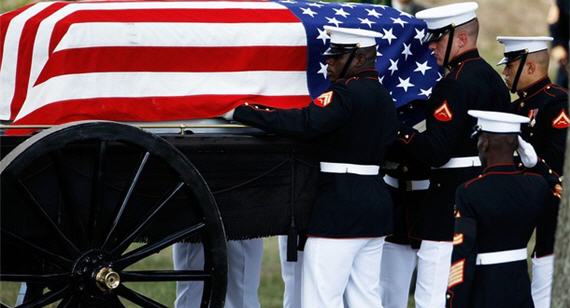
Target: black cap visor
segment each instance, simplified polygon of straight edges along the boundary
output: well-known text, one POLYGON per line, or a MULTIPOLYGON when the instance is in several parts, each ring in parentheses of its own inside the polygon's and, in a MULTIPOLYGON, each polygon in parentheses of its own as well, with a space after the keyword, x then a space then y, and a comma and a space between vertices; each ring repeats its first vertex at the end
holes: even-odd
POLYGON ((341 44, 331 43, 329 48, 324 52, 323 51, 323 56, 332 56, 332 57, 341 55, 349 53, 358 48, 358 44, 341 44))
POLYGON ((449 33, 451 29, 467 24, 477 19, 478 18, 474 18, 472 19, 467 21, 463 23, 457 25, 451 24, 441 28, 435 29, 428 29, 426 36, 422 39, 422 43, 426 44, 439 41, 442 37, 449 33))
POLYGON ((422 39, 422 43, 424 44, 428 44, 432 42, 436 42, 440 40, 444 36, 448 33, 451 32, 449 31, 453 28, 452 24, 442 28, 436 29, 428 29, 426 36, 422 39))
POLYGON ((524 50, 520 50, 504 53, 503 59, 496 65, 501 65, 509 63, 517 60, 521 58, 523 54, 524 54, 528 53, 526 49, 522 49, 524 50))

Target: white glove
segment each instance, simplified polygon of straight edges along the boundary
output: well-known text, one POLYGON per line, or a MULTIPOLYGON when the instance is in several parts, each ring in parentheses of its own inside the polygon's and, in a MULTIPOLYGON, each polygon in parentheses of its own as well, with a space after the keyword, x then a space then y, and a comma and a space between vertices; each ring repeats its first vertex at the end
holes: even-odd
POLYGON ((522 162, 525 167, 530 168, 534 167, 537 163, 538 161, 538 157, 534 148, 531 144, 527 142, 520 136, 518 136, 518 140, 519 144, 517 151, 522 162))
POLYGON ((233 116, 234 114, 235 108, 227 112, 222 115, 222 118, 226 119, 227 121, 231 121, 233 120, 233 116))

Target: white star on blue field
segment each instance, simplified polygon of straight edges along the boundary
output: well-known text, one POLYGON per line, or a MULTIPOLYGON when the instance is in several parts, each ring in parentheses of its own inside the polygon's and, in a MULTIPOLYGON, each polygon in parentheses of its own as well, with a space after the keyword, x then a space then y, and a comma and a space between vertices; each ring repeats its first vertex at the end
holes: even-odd
POLYGON ((397 107, 418 99, 424 100, 429 96, 436 81, 440 77, 439 68, 433 56, 426 46, 421 45, 421 41, 427 33, 425 23, 409 15, 387 6, 380 5, 349 3, 308 2, 289 0, 276 2, 286 6, 303 22, 308 40, 308 63, 307 76, 310 94, 314 98, 318 96, 329 87, 325 59, 322 54, 328 46, 329 37, 323 27, 327 25, 337 27, 357 28, 379 32, 383 36, 376 40, 378 45, 377 60, 377 68, 379 72, 379 80, 391 94, 397 107))

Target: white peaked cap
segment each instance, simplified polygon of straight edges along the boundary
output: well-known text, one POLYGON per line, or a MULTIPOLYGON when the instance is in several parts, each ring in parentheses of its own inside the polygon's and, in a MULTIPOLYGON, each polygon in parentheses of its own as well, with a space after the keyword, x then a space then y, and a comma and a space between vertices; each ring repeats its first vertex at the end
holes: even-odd
POLYGON ((382 34, 378 32, 369 30, 352 28, 345 28, 330 26, 323 26, 329 36, 331 44, 357 44, 357 47, 361 48, 375 46, 376 44, 376 38, 382 37, 382 34))
POLYGON ((497 133, 520 133, 520 123, 529 123, 529 118, 527 117, 509 113, 488 111, 474 110, 469 110, 468 114, 476 118, 477 118, 477 124, 480 130, 484 132, 497 133))
POLYGON ((464 2, 460 3, 446 5, 435 7, 420 11, 415 14, 416 18, 424 20, 430 30, 440 29, 450 25, 458 26, 476 18, 475 10, 479 7, 476 2, 464 2))
MULTIPOLYGON (((548 48, 548 44, 554 39, 551 37, 540 36, 532 37, 526 37, 504 36, 498 36, 497 39, 498 42, 504 45, 504 51, 505 55, 509 53, 520 51, 525 51, 521 53, 530 53, 549 49, 548 48)), ((498 64, 503 64, 509 62, 510 57, 505 56, 498 64)))

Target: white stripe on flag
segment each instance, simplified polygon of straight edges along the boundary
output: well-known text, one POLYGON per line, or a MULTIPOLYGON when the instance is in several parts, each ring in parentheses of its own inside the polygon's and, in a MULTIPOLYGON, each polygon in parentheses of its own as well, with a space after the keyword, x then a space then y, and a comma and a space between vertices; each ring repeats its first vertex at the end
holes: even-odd
POLYGON ((306 72, 246 71, 248 72, 214 73, 149 73, 145 72, 125 73, 97 73, 66 75, 55 77, 33 88, 30 92, 15 120, 20 119, 37 109, 52 103, 60 101, 104 97, 145 97, 162 96, 219 95, 256 95, 271 96, 308 95, 306 72))
POLYGON ((19 48, 19 43, 23 28, 26 22, 27 21, 47 7, 53 4, 48 2, 41 2, 32 6, 31 6, 18 15, 13 18, 8 25, 2 25, 3 27, 7 26, 5 39, 4 43, 0 69, 0 119, 10 119, 10 104, 14 94, 17 63, 19 48))
POLYGON ((159 23, 136 22, 138 23, 83 23, 73 24, 55 49, 57 51, 74 48, 118 46, 181 46, 188 47, 192 46, 205 47, 244 46, 306 46, 305 31, 303 25, 299 23, 256 23, 159 23))

